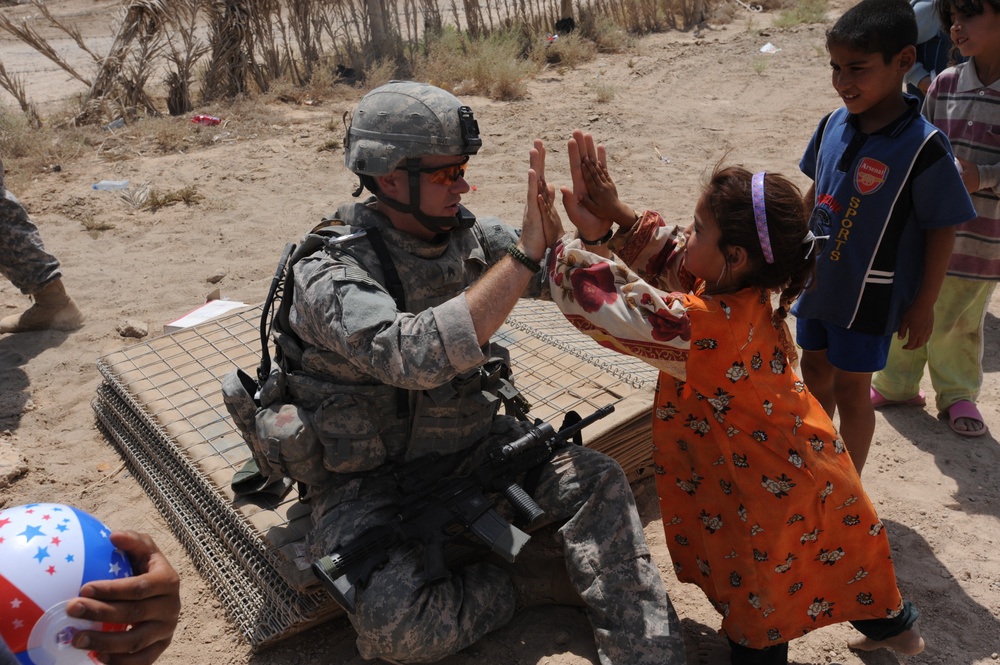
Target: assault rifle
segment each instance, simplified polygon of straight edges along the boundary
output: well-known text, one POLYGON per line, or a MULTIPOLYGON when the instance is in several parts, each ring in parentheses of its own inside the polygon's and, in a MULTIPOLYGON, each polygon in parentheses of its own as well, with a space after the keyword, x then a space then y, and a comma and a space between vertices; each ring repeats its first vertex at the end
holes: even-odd
POLYGON ((391 547, 406 541, 418 541, 423 544, 424 574, 428 583, 442 581, 450 576, 444 560, 444 545, 468 532, 505 560, 512 562, 530 538, 528 534, 507 521, 496 512, 487 494, 501 491, 514 509, 517 522, 527 529, 538 523, 545 513, 515 479, 525 472, 549 460, 555 450, 571 440, 580 443, 580 432, 585 427, 613 412, 615 407, 609 405, 582 419, 574 412, 568 413, 563 426, 558 432, 550 425, 540 420, 522 437, 493 451, 484 463, 467 475, 456 477, 442 475, 438 456, 425 456, 396 476, 403 493, 400 512, 388 522, 368 529, 355 539, 313 563, 312 568, 323 585, 346 611, 354 614, 357 588, 366 584, 371 574, 387 562, 391 547))

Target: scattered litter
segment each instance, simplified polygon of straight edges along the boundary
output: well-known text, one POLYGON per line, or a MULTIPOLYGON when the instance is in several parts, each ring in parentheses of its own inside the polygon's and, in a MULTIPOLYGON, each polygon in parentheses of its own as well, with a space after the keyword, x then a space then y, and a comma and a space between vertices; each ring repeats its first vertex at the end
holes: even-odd
POLYGON ((670 158, 662 154, 661 153, 656 145, 654 143, 653 147, 660 161, 664 163, 669 163, 671 162, 670 158))
POLYGON ((203 114, 199 114, 192 117, 192 122, 199 124, 208 126, 212 126, 217 125, 221 123, 221 119, 217 117, 203 114))
POLYGON ((105 125, 104 128, 106 130, 110 130, 119 129, 125 126, 125 122, 123 118, 119 118, 105 125))
POLYGON ((97 190, 126 190, 129 184, 129 180, 100 180, 100 181, 92 185, 92 189, 97 190))
POLYGON ((559 35, 557 34, 553 34, 548 36, 546 40, 548 44, 551 44, 555 42, 559 39, 559 35))
POLYGON ((763 10, 763 6, 761 4, 750 2, 744 2, 741 0, 734 0, 736 3, 749 11, 754 12, 759 12, 763 10))
POLYGON ((163 332, 167 334, 193 326, 215 318, 235 309, 246 307, 246 303, 221 299, 213 299, 185 315, 164 325, 163 332))
POLYGON ((775 47, 770 41, 760 48, 760 53, 776 53, 781 51, 782 49, 775 47))

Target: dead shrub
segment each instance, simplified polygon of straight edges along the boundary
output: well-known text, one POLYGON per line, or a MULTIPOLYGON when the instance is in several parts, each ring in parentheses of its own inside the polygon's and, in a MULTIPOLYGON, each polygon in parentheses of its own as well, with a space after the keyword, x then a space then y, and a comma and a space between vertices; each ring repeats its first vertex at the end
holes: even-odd
POLYGON ((467 40, 457 35, 450 35, 446 29, 443 39, 428 45, 426 57, 419 61, 416 70, 417 77, 459 94, 481 94, 497 100, 515 100, 524 98, 528 92, 526 79, 537 72, 538 64, 527 58, 521 57, 523 47, 518 33, 512 31, 497 33, 480 40, 467 40))
POLYGON ((597 47, 593 42, 575 33, 560 37, 552 42, 545 40, 540 41, 532 52, 531 57, 533 61, 559 65, 571 68, 575 67, 594 58, 597 52, 597 47))
POLYGON ((198 192, 196 185, 191 185, 177 190, 164 192, 154 189, 149 189, 144 201, 139 207, 155 212, 164 207, 171 206, 179 203, 183 203, 189 206, 198 204, 206 198, 198 192))
POLYGON ((425 81, 451 91, 466 78, 470 78, 468 64, 471 56, 469 40, 452 26, 447 26, 434 38, 425 39, 423 56, 419 58, 415 64, 414 73, 416 79, 425 81))
POLYGON ((773 22, 773 26, 785 28, 801 24, 820 23, 825 22, 829 8, 828 0, 800 0, 782 12, 773 22))
POLYGON ((93 215, 88 213, 82 216, 80 220, 81 224, 90 236, 95 239, 99 238, 101 232, 116 229, 115 225, 105 221, 98 221, 93 215))
POLYGON ((624 27, 617 23, 609 16, 601 16, 590 22, 588 33, 583 36, 595 45, 598 51, 604 53, 619 53, 632 46, 635 40, 624 27))
POLYGON ((369 89, 373 89, 389 82, 397 77, 396 74, 397 68, 396 63, 391 59, 386 58, 375 61, 366 71, 364 77, 365 87, 369 89))

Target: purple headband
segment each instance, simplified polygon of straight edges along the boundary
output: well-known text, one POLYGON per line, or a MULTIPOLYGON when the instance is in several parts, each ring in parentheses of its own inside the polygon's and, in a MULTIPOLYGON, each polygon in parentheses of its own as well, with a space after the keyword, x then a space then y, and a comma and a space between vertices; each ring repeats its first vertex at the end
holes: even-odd
POLYGON ((758 237, 766 263, 770 264, 774 264, 774 258, 770 242, 765 209, 764 184, 764 180, 765 172, 760 172, 752 175, 752 201, 758 237))

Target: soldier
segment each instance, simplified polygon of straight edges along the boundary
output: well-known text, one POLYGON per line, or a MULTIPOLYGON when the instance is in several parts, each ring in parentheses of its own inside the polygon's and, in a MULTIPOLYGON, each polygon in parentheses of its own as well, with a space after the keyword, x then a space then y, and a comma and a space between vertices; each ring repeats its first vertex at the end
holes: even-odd
MULTIPOLYGON (((527 204, 521 233, 494 218, 476 219, 459 201, 470 188, 463 173, 482 143, 472 110, 446 91, 419 82, 392 82, 366 94, 356 108, 345 140, 346 166, 361 178, 355 197, 367 188, 373 196, 338 208, 335 222, 346 225, 330 242, 293 264, 294 290, 286 327, 277 336, 289 396, 307 412, 324 456, 310 468, 326 468, 325 478, 311 477, 314 530, 309 539, 312 555, 319 558, 345 545, 372 526, 387 522, 398 512, 399 492, 393 474, 403 464, 432 452, 441 454, 441 463, 467 467, 489 447, 514 440, 530 427, 524 422, 498 412, 509 369, 504 351, 489 342, 522 294, 540 294, 545 251, 563 234, 559 223, 542 223, 537 192, 544 187, 544 148, 539 140, 531 153, 527 204)), ((432 662, 461 650, 510 620, 517 608, 549 602, 585 605, 602 663, 684 663, 684 650, 679 624, 647 546, 630 488, 621 467, 610 457, 581 446, 565 446, 539 469, 534 498, 558 526, 554 536, 563 553, 551 566, 501 566, 482 558, 453 567, 450 579, 429 586, 424 579, 420 549, 408 543, 393 548, 387 564, 374 572, 358 594, 356 612, 351 615, 362 657, 408 662, 432 662)))
POLYGON ((69 331, 79 328, 83 322, 83 317, 73 300, 67 295, 62 281, 59 261, 45 250, 36 226, 32 223, 23 207, 14 195, 4 188, 3 165, 0 160, 0 272, 25 294, 33 297, 35 303, 25 311, 0 319, 0 333, 14 333, 49 329, 69 331))

